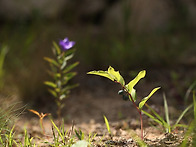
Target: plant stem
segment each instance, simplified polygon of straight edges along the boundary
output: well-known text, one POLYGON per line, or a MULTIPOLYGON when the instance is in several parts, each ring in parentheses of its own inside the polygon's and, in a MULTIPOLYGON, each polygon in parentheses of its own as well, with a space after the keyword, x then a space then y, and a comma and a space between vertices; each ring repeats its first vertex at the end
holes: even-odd
POLYGON ((129 95, 131 99, 133 104, 137 110, 140 116, 141 130, 141 138, 143 141, 143 121, 141 112, 134 101, 131 95, 127 90, 126 88, 126 91, 129 95))
POLYGON ((45 130, 43 124, 43 118, 40 118, 40 124, 42 131, 43 135, 45 135, 45 130))
POLYGON ((60 122, 61 118, 61 105, 58 106, 57 114, 59 122, 60 122))
POLYGON ((115 81, 116 83, 120 84, 125 92, 127 92, 130 97, 132 102, 134 106, 138 112, 140 116, 141 130, 141 138, 143 141, 143 123, 142 114, 140 110, 137 106, 133 99, 132 95, 128 92, 127 88, 119 82, 115 81))

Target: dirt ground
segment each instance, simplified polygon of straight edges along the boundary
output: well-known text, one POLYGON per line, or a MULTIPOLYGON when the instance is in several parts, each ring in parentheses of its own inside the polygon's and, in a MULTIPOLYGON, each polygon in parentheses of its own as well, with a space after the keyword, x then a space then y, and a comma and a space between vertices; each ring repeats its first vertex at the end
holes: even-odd
MULTIPOLYGON (((140 137, 140 123, 139 116, 137 112, 132 105, 130 101, 125 101, 118 95, 109 90, 107 94, 99 94, 104 92, 100 89, 97 93, 82 93, 75 95, 70 99, 67 102, 65 110, 66 113, 64 117, 65 119, 65 129, 71 131, 73 126, 76 131, 80 129, 86 134, 86 138, 88 139, 87 134, 97 134, 93 140, 94 146, 127 146, 129 147, 138 146, 133 139, 135 133, 140 137), (107 130, 106 126, 104 122, 103 115, 105 115, 110 123, 111 130, 113 137, 110 136, 107 130), (79 95, 80 99, 76 99, 79 95)), ((164 133, 163 128, 155 123, 151 120, 145 116, 143 116, 144 122, 144 135, 145 141, 151 146, 163 146, 163 144, 166 146, 178 146, 182 139, 180 135, 184 132, 181 130, 176 130, 172 136, 172 137, 164 133)), ((17 134, 21 134, 24 132, 24 128, 26 128, 29 134, 35 138, 35 142, 42 146, 46 146, 46 144, 42 143, 44 139, 44 141, 53 142, 52 124, 48 118, 44 119, 43 123, 45 130, 45 135, 43 135, 39 124, 39 120, 37 116, 33 117, 21 117, 18 121, 16 126, 17 134), (41 137, 42 139, 37 138, 37 136, 41 137)), ((156 107, 157 111, 158 110, 162 109, 161 105, 156 107)), ((157 94, 152 98, 157 98, 161 95, 157 94)), ((25 115, 30 114, 28 115, 35 116, 27 111, 25 115)), ((176 109, 170 109, 174 112, 171 113, 177 113, 176 109)), ((58 125, 58 122, 55 118, 55 121, 58 125)))

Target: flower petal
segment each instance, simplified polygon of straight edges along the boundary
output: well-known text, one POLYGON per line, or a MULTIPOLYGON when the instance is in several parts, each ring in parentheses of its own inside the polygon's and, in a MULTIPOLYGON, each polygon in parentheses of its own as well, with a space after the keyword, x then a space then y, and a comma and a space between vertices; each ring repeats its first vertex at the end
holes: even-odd
POLYGON ((66 37, 64 40, 60 40, 59 43, 59 44, 62 48, 63 50, 67 50, 71 48, 75 45, 75 42, 73 41, 68 41, 70 40, 66 37))

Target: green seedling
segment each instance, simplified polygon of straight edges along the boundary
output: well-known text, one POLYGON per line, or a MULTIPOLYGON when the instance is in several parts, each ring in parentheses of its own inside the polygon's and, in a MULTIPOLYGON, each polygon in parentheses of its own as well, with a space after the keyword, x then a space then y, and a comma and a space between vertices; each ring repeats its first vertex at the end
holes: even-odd
POLYGON ((62 145, 65 145, 66 141, 65 139, 66 139, 67 130, 65 133, 64 128, 64 123, 63 123, 61 128, 58 128, 52 119, 51 118, 51 122, 53 126, 52 128, 54 141, 55 142, 55 146, 59 146, 61 144, 60 141, 60 137, 62 141, 62 145), (57 132, 57 137, 55 134, 54 128, 55 128, 57 132))
MULTIPOLYGON (((13 126, 9 133, 8 133, 3 136, 1 135, 3 134, 0 134, 0 142, 3 146, 8 147, 10 147, 14 145, 14 127, 16 126, 13 126)), ((0 133, 2 133, 1 131, 3 130, 0 130, 0 133)))
POLYGON ((109 122, 105 115, 103 116, 104 118, 104 122, 105 120, 106 127, 111 138, 112 138, 112 134, 110 128, 109 122))
POLYGON ((83 142, 87 142, 88 146, 90 146, 90 145, 95 137, 96 137, 97 134, 96 133, 93 135, 90 133, 88 136, 88 141, 85 140, 85 136, 84 131, 83 133, 81 129, 77 130, 75 128, 75 131, 76 137, 80 140, 73 145, 80 145, 79 141, 80 143, 80 141, 83 142))
POLYGON ((147 104, 144 105, 151 111, 153 115, 152 115, 149 113, 143 110, 142 111, 143 113, 152 119, 156 122, 164 127, 166 133, 170 133, 177 127, 182 127, 186 128, 187 126, 183 124, 179 124, 179 123, 183 117, 188 111, 189 110, 193 107, 193 104, 189 105, 181 114, 176 121, 174 125, 171 125, 170 122, 169 115, 169 111, 167 101, 165 95, 163 95, 164 103, 165 115, 165 119, 159 115, 156 111, 147 104))
POLYGON ((77 137, 79 140, 83 140, 84 138, 84 134, 79 128, 79 131, 75 130, 75 133, 77 137))
POLYGON ((97 133, 94 133, 94 135, 90 133, 89 133, 88 137, 88 141, 90 145, 91 143, 97 135, 97 133))
POLYGON ((17 117, 24 111, 24 107, 20 108, 16 105, 20 103, 15 103, 10 105, 6 108, 5 108, 6 106, 4 102, 5 101, 0 101, 0 144, 5 144, 10 143, 14 141, 13 139, 14 134, 13 129, 14 131, 14 127, 10 128, 10 127, 17 117), (12 139, 13 141, 11 141, 12 139))
POLYGON ((73 127, 73 125, 70 133, 69 130, 66 130, 65 132, 64 121, 63 122, 60 127, 57 127, 57 126, 51 118, 50 120, 51 122, 53 126, 52 125, 52 130, 54 143, 49 145, 51 146, 55 146, 53 147, 60 146, 72 147, 70 146, 74 144, 74 137, 72 137, 73 127), (57 134, 55 133, 57 130, 57 134))
MULTIPOLYGON (((161 87, 158 87, 152 90, 150 94, 146 97, 143 98, 139 104, 139 106, 137 106, 136 101, 136 89, 135 91, 134 86, 138 83, 140 79, 144 78, 146 74, 146 71, 144 70, 140 72, 139 73, 134 79, 127 84, 125 84, 124 78, 120 75, 119 71, 115 71, 113 67, 110 66, 107 71, 101 71, 103 70, 97 71, 93 71, 86 73, 88 74, 92 74, 102 76, 107 78, 111 80, 116 83, 120 84, 122 88, 118 93, 124 95, 123 93, 126 93, 128 97, 133 104, 136 109, 138 112, 140 117, 141 127, 141 137, 143 140, 143 126, 142 113, 142 109, 147 100, 161 87)), ((125 99, 127 99, 126 97, 125 99)))
POLYGON ((49 87, 48 91, 53 95, 58 108, 57 113, 59 119, 60 121, 61 116, 61 112, 64 105, 63 101, 69 96, 70 92, 70 90, 78 86, 78 84, 76 84, 70 85, 69 82, 75 75, 76 77, 76 72, 71 72, 72 69, 76 67, 79 63, 80 62, 76 62, 68 65, 68 61, 74 57, 74 54, 75 50, 70 48, 72 48, 74 46, 75 42, 71 41, 68 40, 68 38, 64 38, 66 39, 60 41, 59 44, 62 47, 60 48, 54 41, 52 50, 54 55, 54 60, 53 58, 45 57, 44 59, 48 62, 50 66, 50 70, 48 72, 52 79, 51 81, 46 81, 43 83, 49 87))
POLYGON ((35 114, 39 117, 40 122, 40 126, 42 130, 43 135, 45 135, 45 131, 43 123, 44 116, 45 117, 52 114, 48 113, 44 114, 45 113, 40 113, 32 109, 29 109, 27 110, 35 114))

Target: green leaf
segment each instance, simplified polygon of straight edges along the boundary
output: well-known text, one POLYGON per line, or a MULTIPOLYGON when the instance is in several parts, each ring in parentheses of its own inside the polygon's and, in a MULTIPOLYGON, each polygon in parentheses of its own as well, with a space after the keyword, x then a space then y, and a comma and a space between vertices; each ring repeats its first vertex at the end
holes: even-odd
POLYGON ((111 132, 108 120, 104 114, 103 118, 104 116, 105 123, 108 131, 111 136, 111 132))
POLYGON ((73 49, 66 50, 66 52, 62 52, 65 54, 62 56, 66 57, 70 55, 74 55, 74 54, 76 50, 77 49, 71 48, 73 49))
POLYGON ((53 59, 48 57, 44 57, 44 61, 45 60, 50 63, 58 67, 59 66, 57 62, 53 59))
POLYGON ((65 91, 68 91, 79 86, 79 84, 74 84, 72 85, 68 85, 64 88, 62 90, 63 93, 66 93, 69 94, 65 91))
POLYGON ((177 124, 178 126, 178 124, 183 117, 189 109, 193 107, 193 104, 190 104, 181 114, 177 120, 174 126, 174 128, 177 124))
POLYGON ((139 109, 141 110, 148 99, 159 89, 161 88, 159 87, 155 88, 154 88, 148 96, 142 99, 142 100, 139 104, 139 109))
POLYGON ((93 71, 86 73, 88 74, 92 74, 102 76, 107 78, 113 81, 115 80, 109 75, 107 71, 103 71, 99 70, 101 71, 93 71))
MULTIPOLYGON (((135 102, 137 98, 136 95, 136 90, 133 88, 131 92, 131 95, 134 101, 135 102)), ((129 97, 130 101, 132 101, 130 95, 129 97)))
POLYGON ((133 88, 138 82, 139 80, 145 77, 146 73, 146 71, 144 70, 142 71, 140 71, 138 75, 131 81, 126 85, 126 89, 127 88, 129 92, 131 92, 133 88))
POLYGON ((79 140, 83 140, 84 138, 84 134, 80 129, 79 131, 75 130, 75 133, 79 140))
POLYGON ((124 86, 125 84, 123 77, 120 75, 119 71, 115 71, 114 68, 113 69, 110 65, 108 69, 108 74, 112 77, 113 77, 114 80, 120 83, 124 86))
POLYGON ((143 110, 141 110, 144 114, 152 119, 156 122, 160 124, 161 125, 164 123, 149 113, 143 110))
POLYGON ((59 97, 60 100, 64 100, 62 99, 66 98, 66 96, 67 95, 63 94, 59 97))
POLYGON ((64 137, 60 130, 56 125, 52 119, 50 119, 50 120, 57 131, 59 136, 60 136, 63 142, 64 144, 65 142, 65 135, 64 137))
POLYGON ((68 72, 70 73, 65 73, 67 74, 63 75, 63 82, 62 80, 63 84, 65 84, 75 76, 77 75, 77 72, 68 72))
POLYGON ((78 62, 76 62, 66 67, 63 71, 63 73, 66 73, 73 69, 75 67, 80 63, 78 62))
POLYGON ((50 81, 45 81, 44 84, 50 87, 55 88, 58 86, 54 83, 50 81))
MULTIPOLYGON (((158 118, 154 118, 160 121, 162 126, 164 127, 166 131, 167 131, 170 126, 168 126, 167 122, 153 109, 147 104, 144 105, 158 118)), ((148 116, 151 118, 149 112, 148 115, 147 114, 147 111, 145 114, 148 116)), ((153 119, 154 121, 159 122, 157 121, 153 119)), ((145 112, 143 110, 140 111, 145 112)), ((154 116, 153 115, 153 117, 154 117, 154 116)))
POLYGON ((60 68, 62 70, 66 67, 67 63, 67 62, 68 61, 64 60, 60 68))
POLYGON ((171 128, 169 116, 169 111, 167 102, 165 94, 163 94, 164 104, 165 114, 165 118, 168 125, 168 129, 167 127, 166 131, 167 129, 167 133, 171 133, 171 128))
POLYGON ((55 88, 55 92, 58 93, 62 90, 59 88, 55 88))
POLYGON ((48 89, 49 92, 55 97, 57 97, 57 95, 56 91, 52 90, 53 89, 48 89))
POLYGON ((66 61, 71 60, 69 59, 73 58, 74 54, 71 54, 67 56, 63 59, 66 61))
POLYGON ((57 55, 61 54, 61 50, 55 41, 54 43, 53 41, 53 45, 55 50, 55 55, 59 56, 57 55))
POLYGON ((113 67, 112 69, 111 65, 108 69, 108 71, 100 71, 102 70, 98 71, 93 71, 86 73, 89 74, 93 74, 105 77, 113 81, 116 81, 123 85, 125 85, 125 83, 123 78, 120 74, 119 71, 115 71, 113 67))

